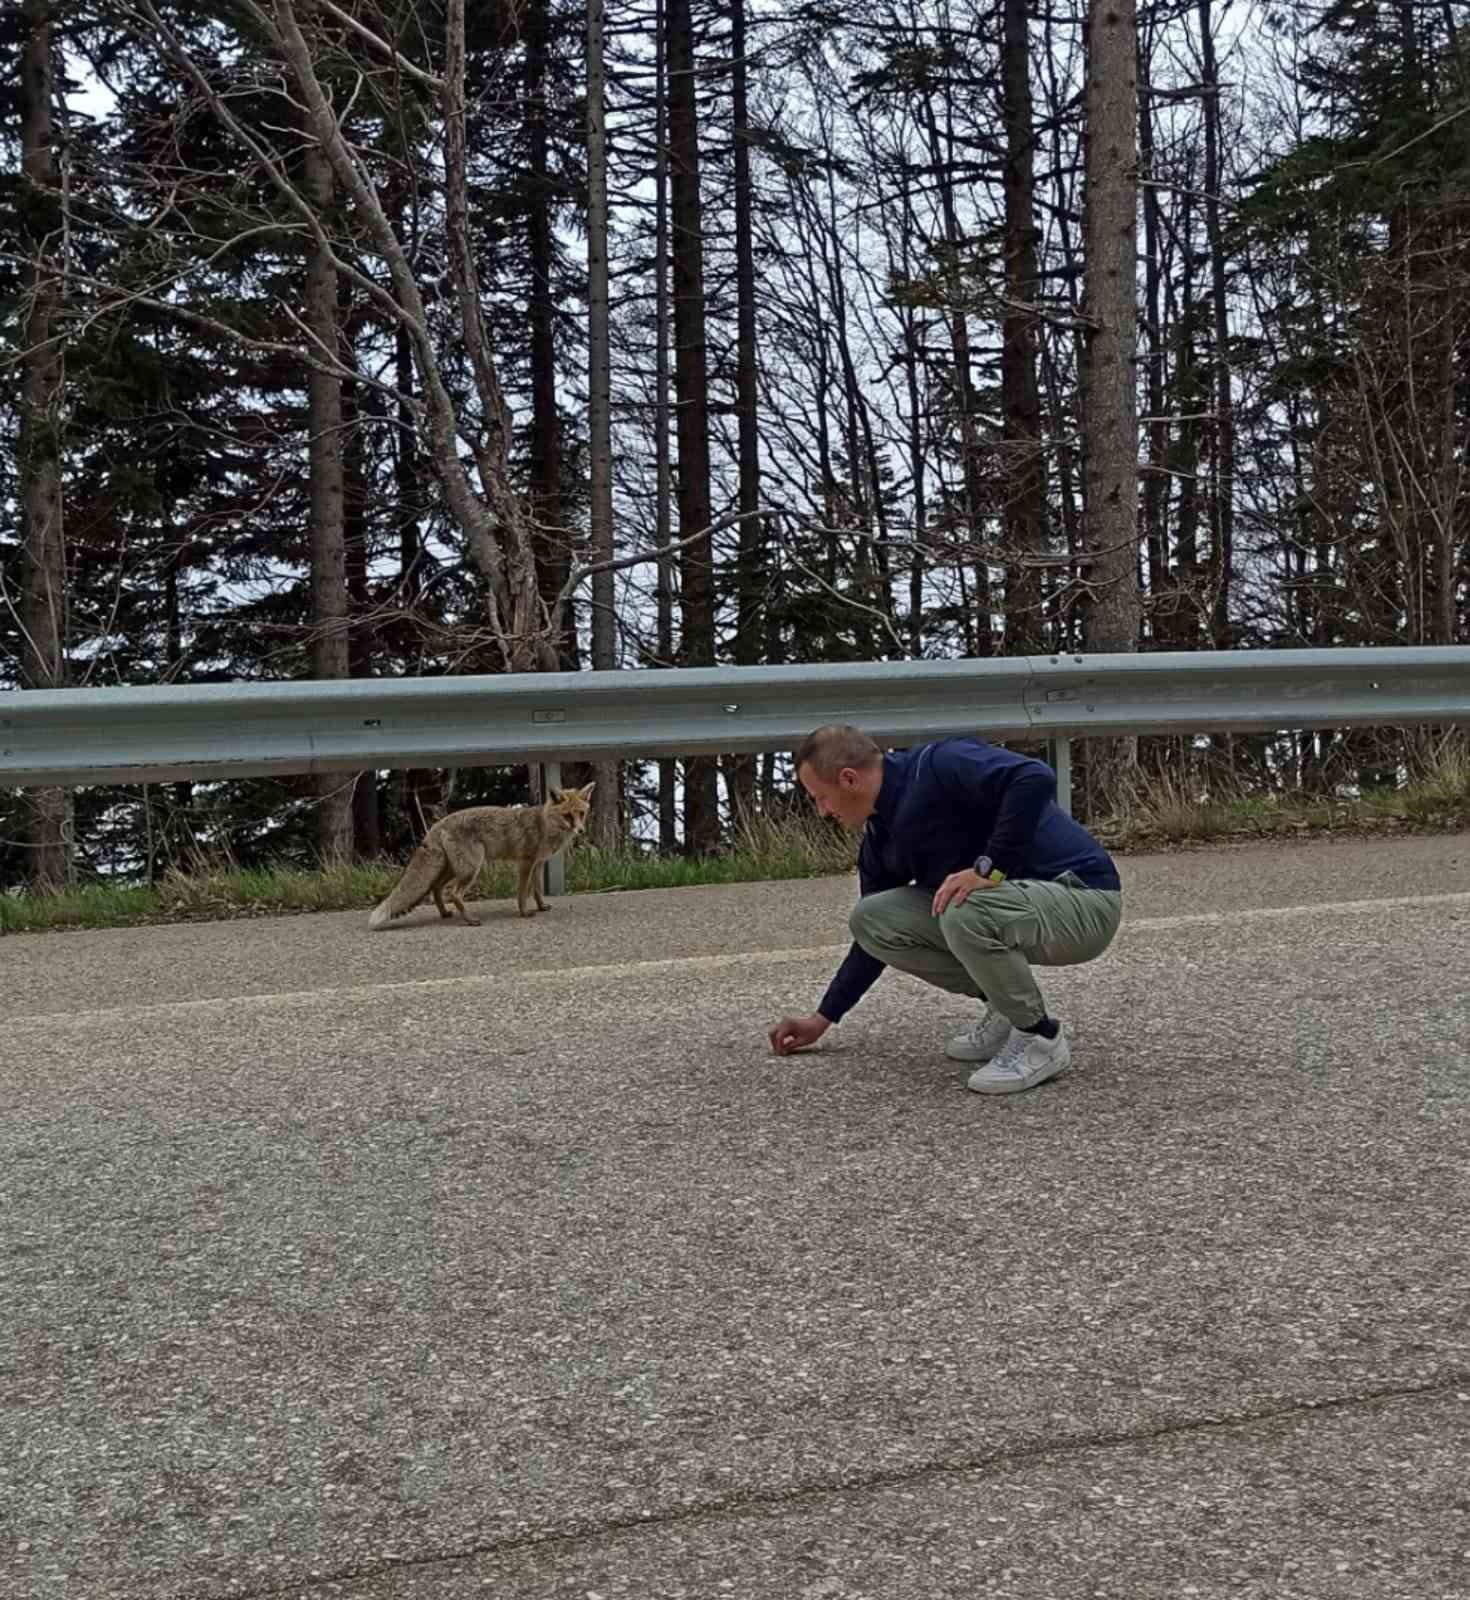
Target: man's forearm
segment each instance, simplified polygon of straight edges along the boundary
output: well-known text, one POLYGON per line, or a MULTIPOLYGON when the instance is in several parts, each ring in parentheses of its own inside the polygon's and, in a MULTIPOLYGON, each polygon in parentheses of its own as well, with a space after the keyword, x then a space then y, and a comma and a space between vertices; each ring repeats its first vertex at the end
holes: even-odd
POLYGON ((831 981, 816 1012, 835 1025, 859 1001, 883 971, 885 964, 854 943, 844 961, 831 981))

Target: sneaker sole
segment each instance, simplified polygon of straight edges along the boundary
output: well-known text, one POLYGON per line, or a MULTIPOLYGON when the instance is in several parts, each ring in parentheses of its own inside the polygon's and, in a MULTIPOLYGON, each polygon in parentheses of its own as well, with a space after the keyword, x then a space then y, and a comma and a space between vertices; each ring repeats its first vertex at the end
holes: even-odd
POLYGON ((1010 1094, 1023 1092, 1033 1088, 1062 1072, 1070 1063, 1070 1052, 1024 1078, 1003 1082, 981 1082, 969 1081, 966 1086, 973 1092, 985 1094, 1010 1094))

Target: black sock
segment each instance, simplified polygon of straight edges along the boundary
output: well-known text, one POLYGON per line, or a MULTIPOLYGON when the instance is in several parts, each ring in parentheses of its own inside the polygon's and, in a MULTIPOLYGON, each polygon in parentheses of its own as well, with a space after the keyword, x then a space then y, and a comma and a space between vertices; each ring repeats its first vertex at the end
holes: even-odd
POLYGON ((1043 1016, 1038 1022, 1028 1027, 1018 1029, 1025 1033, 1038 1035, 1048 1040, 1056 1039, 1060 1030, 1060 1025, 1058 1021, 1047 1016, 1043 1016))

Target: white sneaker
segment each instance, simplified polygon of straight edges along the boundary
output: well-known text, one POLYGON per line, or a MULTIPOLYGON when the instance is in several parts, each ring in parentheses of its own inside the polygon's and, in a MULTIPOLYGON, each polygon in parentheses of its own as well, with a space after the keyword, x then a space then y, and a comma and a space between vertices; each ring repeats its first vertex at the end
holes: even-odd
POLYGON ((1070 1049, 1064 1029, 1059 1028, 1058 1036, 1049 1040, 1039 1035, 1013 1030, 1002 1049, 989 1063, 971 1075, 968 1081, 968 1089, 980 1093, 1013 1093, 1029 1089, 1062 1071, 1070 1062, 1070 1049))
POLYGON ((1011 1023, 991 1005, 987 1007, 981 1018, 948 1042, 945 1053, 949 1059, 963 1062, 980 1063, 989 1061, 998 1054, 1009 1038, 1011 1031, 1011 1023))

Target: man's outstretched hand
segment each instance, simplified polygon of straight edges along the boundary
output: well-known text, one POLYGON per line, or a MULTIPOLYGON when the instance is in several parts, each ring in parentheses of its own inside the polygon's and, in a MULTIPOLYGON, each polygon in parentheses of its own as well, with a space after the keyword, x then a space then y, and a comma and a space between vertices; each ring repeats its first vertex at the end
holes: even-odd
POLYGON ((770 1030, 769 1037, 771 1048, 775 1054, 784 1056, 805 1048, 817 1042, 832 1024, 818 1012, 804 1017, 784 1018, 770 1030))

